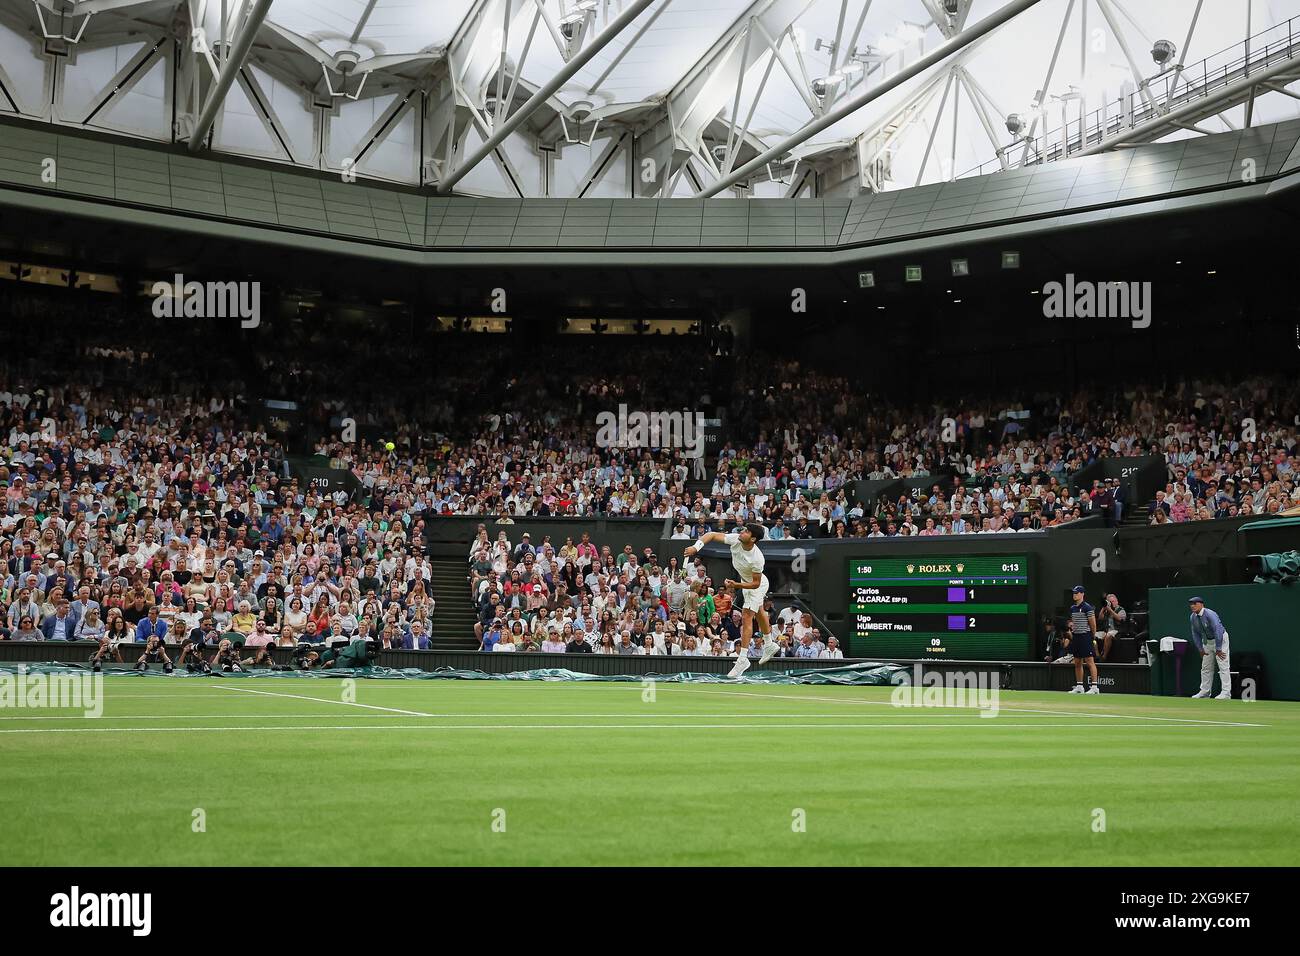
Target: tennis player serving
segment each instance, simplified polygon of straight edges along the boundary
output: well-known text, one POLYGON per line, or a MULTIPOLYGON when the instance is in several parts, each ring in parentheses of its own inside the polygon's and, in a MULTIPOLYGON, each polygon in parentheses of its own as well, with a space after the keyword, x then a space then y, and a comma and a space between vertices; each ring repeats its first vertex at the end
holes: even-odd
POLYGON ((743 592, 740 646, 737 650, 737 662, 728 675, 734 678, 740 678, 750 666, 747 652, 756 618, 764 640, 760 664, 768 662, 777 652, 780 646, 772 639, 770 622, 763 606, 770 586, 764 573, 765 559, 757 543, 764 535, 763 525, 750 522, 732 533, 708 532, 701 536, 696 543, 686 548, 685 553, 692 556, 698 555, 705 545, 712 542, 721 542, 730 547, 733 565, 740 580, 726 579, 725 587, 743 592))

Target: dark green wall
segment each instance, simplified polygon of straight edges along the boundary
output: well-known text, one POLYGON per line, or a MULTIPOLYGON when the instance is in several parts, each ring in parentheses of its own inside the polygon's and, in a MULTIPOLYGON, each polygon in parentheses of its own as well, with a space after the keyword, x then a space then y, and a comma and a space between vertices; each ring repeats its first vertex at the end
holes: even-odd
POLYGON ((806 593, 814 612, 844 641, 846 653, 867 654, 866 649, 852 646, 845 613, 848 606, 847 563, 850 559, 904 554, 933 555, 1028 553, 1034 562, 1031 609, 1036 628, 1044 615, 1063 613, 1070 602, 1070 590, 1076 583, 1086 586, 1090 603, 1099 604, 1106 592, 1114 591, 1128 608, 1162 588, 1185 584, 1199 589, 1249 582, 1246 554, 1279 549, 1293 529, 1270 529, 1241 533, 1237 530, 1252 518, 1108 529, 1095 520, 1042 533, 919 538, 819 540, 816 557, 809 562, 806 593), (1104 570, 1093 571, 1098 549, 1104 561, 1104 570))
MULTIPOLYGON (((1224 586, 1163 588, 1150 591, 1152 639, 1168 635, 1190 641, 1189 598, 1194 595, 1204 597, 1207 606, 1218 613, 1230 640, 1230 666, 1236 670, 1247 652, 1262 656, 1268 695, 1271 699, 1300 700, 1300 587, 1275 584, 1241 584, 1224 586)), ((1199 687, 1201 659, 1190 647, 1182 664, 1182 696, 1192 696, 1199 687)), ((1165 692, 1172 695, 1175 691, 1170 686, 1165 692)), ((1214 691, 1220 690, 1216 679, 1214 691)))

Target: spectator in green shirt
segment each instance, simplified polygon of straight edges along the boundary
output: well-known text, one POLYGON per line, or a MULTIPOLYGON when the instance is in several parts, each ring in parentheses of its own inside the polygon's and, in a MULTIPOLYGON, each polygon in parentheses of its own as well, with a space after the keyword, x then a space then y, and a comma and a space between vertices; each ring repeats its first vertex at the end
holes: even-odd
POLYGON ((715 599, 711 591, 702 582, 697 585, 698 599, 696 609, 696 621, 701 625, 707 624, 717 611, 715 599))

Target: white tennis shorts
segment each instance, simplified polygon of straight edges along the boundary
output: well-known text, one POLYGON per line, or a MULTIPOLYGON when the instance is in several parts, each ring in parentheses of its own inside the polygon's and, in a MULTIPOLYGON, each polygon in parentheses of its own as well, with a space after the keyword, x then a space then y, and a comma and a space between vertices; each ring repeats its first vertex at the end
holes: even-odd
POLYGON ((766 575, 761 575, 761 584, 756 588, 743 590, 744 597, 742 607, 747 610, 757 612, 762 610, 770 585, 766 575))

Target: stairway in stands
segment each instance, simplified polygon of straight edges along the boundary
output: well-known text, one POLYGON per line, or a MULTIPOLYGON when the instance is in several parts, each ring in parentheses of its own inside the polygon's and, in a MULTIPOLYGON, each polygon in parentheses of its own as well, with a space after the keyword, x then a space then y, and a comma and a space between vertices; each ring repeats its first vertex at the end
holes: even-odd
POLYGON ((1135 506, 1130 502, 1120 522, 1120 526, 1125 528, 1146 526, 1149 522, 1149 515, 1146 503, 1135 506))
POLYGON ((445 557, 433 556, 431 560, 431 581, 436 602, 432 622, 431 649, 447 651, 470 651, 478 649, 478 642, 474 635, 475 613, 470 596, 467 562, 461 557, 445 557))
POLYGON ((709 497, 712 487, 712 479, 702 480, 688 479, 685 483, 686 498, 688 502, 693 501, 696 491, 702 493, 705 497, 709 497))

